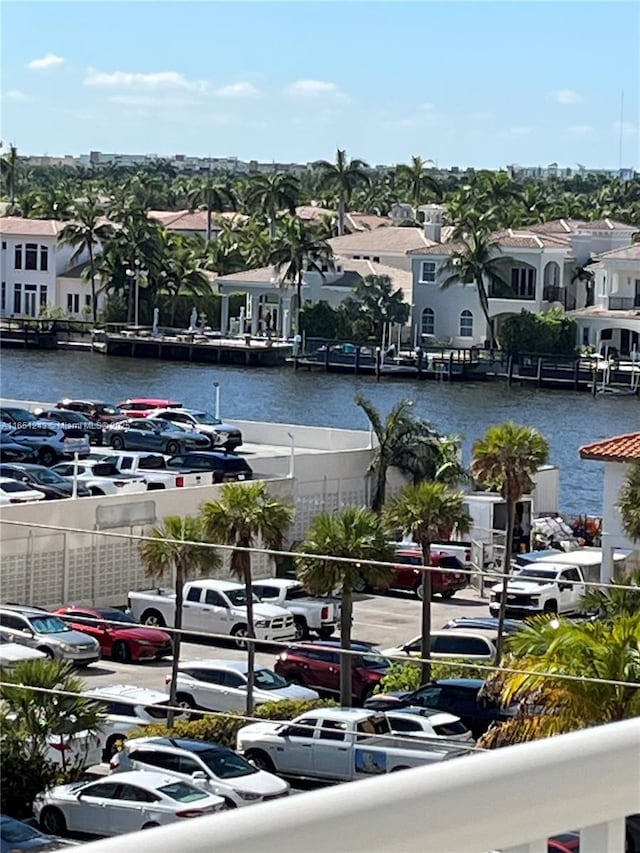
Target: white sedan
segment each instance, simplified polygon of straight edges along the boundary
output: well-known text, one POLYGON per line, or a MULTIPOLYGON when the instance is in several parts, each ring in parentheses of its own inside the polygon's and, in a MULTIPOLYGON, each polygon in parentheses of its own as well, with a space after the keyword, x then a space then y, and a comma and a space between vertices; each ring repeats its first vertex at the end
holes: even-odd
POLYGON ((473 742, 473 737, 471 732, 458 717, 450 713, 418 706, 409 706, 404 708, 386 712, 393 734, 399 736, 424 739, 443 739, 464 742, 473 742))
POLYGON ((0 477, 0 505, 6 505, 17 504, 36 501, 40 501, 45 499, 44 493, 22 482, 6 477, 0 477))
MULTIPOLYGON (((177 703, 186 708, 200 708, 217 711, 244 711, 246 706, 247 676, 247 661, 208 659, 180 663, 177 684, 177 703)), ((291 684, 271 670, 259 666, 254 673, 254 684, 253 697, 256 705, 283 700, 316 700, 320 695, 315 691, 299 685, 291 684)), ((170 682, 170 676, 166 676, 167 689, 170 682)))
POLYGON ((147 482, 144 478, 120 473, 110 461, 104 459, 89 459, 82 460, 76 464, 72 462, 59 463, 51 469, 72 482, 74 475, 74 468, 77 468, 77 480, 88 487, 92 495, 105 495, 128 494, 146 492, 148 488, 147 482))
POLYGON ((224 810, 225 804, 223 799, 174 776, 159 772, 133 771, 90 782, 77 782, 56 787, 38 796, 34 803, 34 814, 44 831, 52 835, 63 835, 70 831, 100 836, 113 836, 167 824, 183 818, 192 818, 224 810))

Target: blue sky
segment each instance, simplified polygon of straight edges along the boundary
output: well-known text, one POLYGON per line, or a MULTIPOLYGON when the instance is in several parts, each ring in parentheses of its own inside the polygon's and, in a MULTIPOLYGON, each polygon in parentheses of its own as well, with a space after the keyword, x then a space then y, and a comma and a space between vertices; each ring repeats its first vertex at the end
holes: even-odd
POLYGON ((373 164, 405 162, 415 153, 444 165, 487 167, 547 164, 617 167, 620 135, 620 98, 624 89, 623 166, 638 166, 639 5, 634 2, 382 2, 151 2, 35 2, 4 0, 2 11, 2 138, 26 154, 76 154, 98 149, 104 152, 232 156, 263 161, 307 161, 333 157, 337 146, 373 164))

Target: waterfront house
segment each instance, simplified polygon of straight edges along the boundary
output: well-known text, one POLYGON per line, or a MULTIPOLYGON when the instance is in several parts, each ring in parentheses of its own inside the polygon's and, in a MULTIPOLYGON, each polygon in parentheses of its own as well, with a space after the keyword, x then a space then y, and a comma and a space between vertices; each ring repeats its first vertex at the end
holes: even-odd
POLYGON ((620 490, 625 480, 630 463, 640 459, 640 431, 602 440, 583 446, 579 450, 580 457, 584 460, 604 462, 604 478, 602 520, 602 558, 601 580, 608 583, 612 577, 614 549, 631 549, 640 547, 639 543, 633 543, 624 533, 621 516, 617 506, 620 490))
POLYGON ((362 231, 332 238, 328 242, 335 254, 350 260, 369 260, 376 264, 380 264, 411 272, 411 256, 407 253, 438 245, 432 240, 428 239, 423 228, 391 226, 370 231, 362 231))

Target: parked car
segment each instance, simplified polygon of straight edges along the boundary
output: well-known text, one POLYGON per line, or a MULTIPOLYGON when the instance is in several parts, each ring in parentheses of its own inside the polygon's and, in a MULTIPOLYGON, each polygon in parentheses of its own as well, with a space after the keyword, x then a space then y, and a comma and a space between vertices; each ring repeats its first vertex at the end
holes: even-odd
POLYGON ((5 431, 0 431, 0 462, 6 462, 10 463, 17 462, 22 462, 33 463, 37 462, 37 457, 33 449, 8 437, 5 431))
MULTIPOLYGON (((543 613, 573 614, 582 612, 582 600, 585 594, 585 580, 581 568, 562 564, 560 557, 557 563, 538 563, 521 568, 508 579, 506 585, 506 614, 512 616, 525 617, 543 613)), ((501 583, 491 587, 489 608, 492 615, 499 614, 501 598, 504 593, 504 585, 501 583)))
POLYGON ((120 472, 142 476, 147 482, 148 490, 156 490, 172 488, 185 488, 200 485, 210 485, 213 481, 213 474, 209 472, 203 472, 185 473, 181 471, 167 468, 167 461, 170 457, 162 454, 142 451, 119 451, 112 448, 104 448, 98 458, 102 461, 111 462, 120 472))
POLYGON ((78 432, 84 432, 89 439, 90 444, 100 446, 103 444, 103 430, 102 426, 99 422, 92 420, 82 413, 69 410, 36 408, 33 413, 40 419, 64 424, 70 430, 74 429, 78 432))
MULTIPOLYGON (((246 694, 248 682, 246 661, 238 661, 208 659, 180 662, 177 683, 177 703, 187 708, 199 708, 218 711, 232 711, 243 712, 246 706, 246 694)), ((282 700, 311 700, 318 699, 319 695, 316 691, 289 682, 270 669, 259 667, 254 672, 253 689, 253 697, 255 705, 282 700)), ((165 681, 168 686, 172 676, 167 675, 165 681)))
POLYGON ((45 496, 43 492, 35 489, 28 484, 9 477, 0 475, 0 506, 14 504, 18 504, 44 500, 45 496))
MULTIPOLYGON (((498 630, 499 621, 499 617, 482 617, 478 616, 468 617, 452 617, 442 626, 442 630, 455 630, 474 631, 477 629, 498 630)), ((504 634, 508 635, 516 633, 522 630, 523 625, 521 621, 510 619, 504 619, 504 634)))
MULTIPOLYGON (((169 707, 166 694, 159 691, 133 685, 116 684, 97 687, 86 690, 83 694, 97 702, 100 710, 106 716, 100 726, 103 748, 103 760, 109 761, 116 751, 118 744, 124 742, 132 731, 144 728, 149 725, 166 725, 169 707)), ((173 719, 178 722, 189 719, 187 715, 176 712, 173 719)))
POLYGON ((242 807, 287 796, 290 790, 288 783, 269 772, 259 769, 244 758, 226 747, 204 741, 181 738, 144 737, 126 741, 121 751, 114 755, 110 763, 111 770, 116 774, 134 769, 159 770, 203 786, 217 795, 223 797, 229 808, 242 807))
MULTIPOLYGON (((450 630, 431 632, 430 657, 434 659, 463 658, 491 661, 495 659, 496 653, 497 630, 477 629, 473 631, 450 630)), ((422 653, 422 636, 420 635, 402 645, 382 650, 382 654, 391 657, 398 657, 404 655, 415 657, 420 657, 422 653)))
POLYGON ((14 642, 12 634, 0 629, 0 667, 6 669, 10 669, 26 660, 46 659, 47 656, 42 652, 14 642))
POLYGON ((74 843, 44 834, 36 828, 24 822, 15 819, 7 815, 0 815, 0 853, 30 853, 35 850, 39 853, 47 853, 63 849, 67 849, 74 843))
POLYGON ((74 630, 55 614, 38 608, 7 604, 0 606, 0 625, 6 634, 17 643, 44 652, 49 658, 65 660, 80 666, 86 666, 100 660, 100 650, 98 642, 93 638, 74 630))
POLYGON ((194 431, 187 431, 177 428, 167 421, 142 418, 133 418, 119 421, 106 428, 105 433, 106 442, 113 448, 117 450, 137 450, 154 451, 174 455, 191 450, 207 450, 210 446, 209 438, 194 431))
POLYGON ((205 435, 209 438, 212 447, 217 447, 232 450, 242 445, 242 433, 238 428, 224 422, 205 411, 201 410, 185 408, 178 409, 172 408, 160 408, 150 414, 150 417, 164 420, 189 427, 205 435))
POLYGON ((262 602, 281 606, 293 614, 296 631, 296 639, 303 640, 309 638, 311 630, 322 639, 330 639, 339 623, 340 615, 340 600, 335 598, 312 596, 299 580, 286 578, 269 578, 253 582, 253 590, 262 602))
POLYGON ((442 679, 428 683, 411 692, 396 692, 388 694, 378 694, 366 700, 365 706, 377 710, 395 710, 401 707, 416 706, 445 711, 455 715, 471 730, 475 740, 485 733, 492 723, 507 721, 513 717, 514 708, 503 708, 491 700, 478 695, 485 682, 481 679, 459 678, 457 679, 442 679))
POLYGON ((14 406, 2 406, 0 409, 0 424, 2 431, 7 431, 15 429, 16 427, 29 424, 37 420, 37 418, 35 414, 23 408, 14 406))
MULTIPOLYGON (((56 500, 72 497, 73 484, 52 469, 44 466, 31 464, 9 464, 1 463, 0 468, 0 477, 9 477, 43 493, 45 500, 56 500)), ((77 497, 85 497, 91 494, 88 488, 83 483, 78 483, 77 490, 77 497)))
POLYGON ((90 452, 90 445, 86 434, 79 436, 74 430, 70 430, 61 424, 52 422, 35 420, 30 424, 16 428, 7 434, 10 439, 30 447, 34 450, 40 464, 50 467, 60 460, 73 459, 76 452, 81 459, 87 457, 90 452))
POLYGON ((121 410, 127 418, 144 418, 150 415, 157 410, 162 409, 182 409, 184 405, 180 402, 163 399, 151 398, 130 398, 118 404, 117 408, 121 410))
POLYGON ((208 471, 213 472, 213 483, 223 482, 249 480, 253 479, 253 471, 245 459, 235 454, 222 451, 211 451, 205 452, 200 451, 196 452, 186 452, 172 457, 166 464, 169 469, 188 472, 201 471, 208 471))
MULTIPOLYGON (((432 592, 446 599, 452 598, 456 592, 467 587, 468 583, 468 575, 461 571, 464 567, 456 556, 431 552, 431 566, 438 567, 438 571, 431 571, 432 592)), ((414 592, 418 598, 422 600, 422 569, 423 561, 422 552, 415 549, 407 548, 398 550, 394 559, 398 563, 393 568, 393 576, 389 589, 414 592)), ((368 587, 363 578, 361 583, 356 591, 364 591, 368 587)))
MULTIPOLYGON (((281 653, 274 666, 274 672, 291 682, 315 689, 321 693, 340 694, 340 642, 328 640, 315 643, 307 643, 294 647, 290 647, 281 653)), ((376 648, 366 643, 352 642, 351 649, 360 653, 352 656, 352 691, 355 702, 363 702, 371 695, 391 664, 376 648)))
POLYGON ((466 743, 474 741, 471 732, 459 717, 448 712, 417 706, 409 706, 407 707, 385 712, 393 733, 397 735, 427 739, 440 739, 453 740, 466 743))
POLYGON ((215 813, 224 809, 224 800, 207 792, 191 783, 161 772, 135 771, 121 774, 119 778, 104 778, 89 782, 84 781, 58 786, 38 796, 34 803, 34 814, 45 831, 58 835, 75 832, 99 836, 113 836, 167 824, 183 818, 192 818, 215 813))
POLYGON ((95 638, 99 643, 102 656, 121 662, 157 660, 172 654, 173 646, 171 636, 158 628, 152 628, 139 624, 132 616, 115 608, 94 608, 75 606, 61 608, 54 612, 76 631, 84 633, 95 638))
POLYGON ((76 466, 75 463, 61 463, 55 466, 53 470, 63 477, 72 481, 76 470, 77 480, 86 486, 92 495, 136 494, 147 491, 147 482, 145 478, 121 473, 112 463, 98 459, 85 459, 76 466))
POLYGON ((56 408, 70 411, 79 412, 87 416, 89 419, 102 424, 108 424, 121 419, 125 417, 124 413, 116 406, 101 401, 89 400, 80 400, 64 399, 56 404, 56 408))

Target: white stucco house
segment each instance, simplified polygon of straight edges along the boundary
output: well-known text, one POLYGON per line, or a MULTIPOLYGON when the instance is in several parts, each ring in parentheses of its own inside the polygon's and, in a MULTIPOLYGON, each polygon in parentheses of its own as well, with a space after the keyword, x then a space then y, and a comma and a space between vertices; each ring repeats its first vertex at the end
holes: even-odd
MULTIPOLYGON (((502 274, 512 291, 508 296, 488 284, 490 318, 496 335, 504 318, 522 311, 540 313, 557 306, 577 314, 593 305, 593 287, 575 274, 595 257, 629 247, 637 228, 631 225, 604 220, 599 222, 558 220, 551 222, 497 232, 493 235, 495 257, 503 259, 502 274)), ((413 334, 424 343, 440 342, 459 347, 483 345, 489 336, 475 284, 465 284, 455 279, 445 289, 441 285, 456 271, 450 267, 455 254, 465 249, 462 243, 442 240, 442 209, 433 204, 427 212, 425 232, 435 245, 410 251, 413 276, 413 334)), ((581 330, 579 343, 592 343, 581 330)))
POLYGON ((407 271, 411 271, 411 257, 408 253, 438 245, 426 236, 424 228, 395 226, 390 226, 369 231, 361 231, 332 238, 327 241, 336 255, 351 260, 366 260, 407 271))
POLYGON ((640 431, 598 441, 581 447, 578 452, 583 460, 591 460, 604 463, 604 481, 602 519, 602 550, 603 554, 601 580, 606 583, 612 579, 613 560, 612 555, 614 549, 640 549, 640 543, 633 543, 624 533, 621 516, 617 506, 621 488, 625 480, 630 463, 640 459, 640 431))

